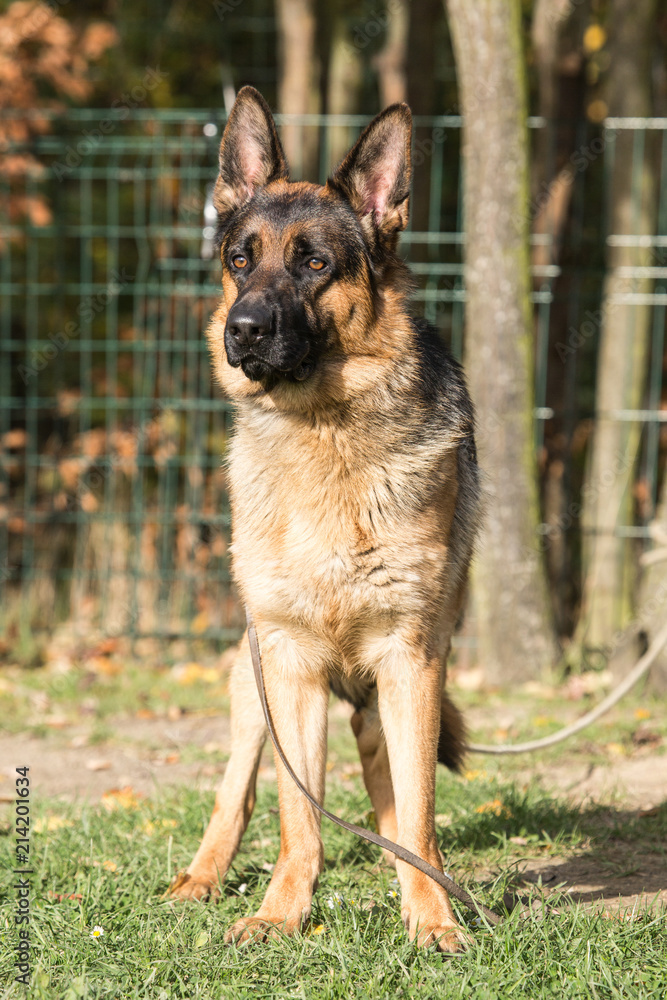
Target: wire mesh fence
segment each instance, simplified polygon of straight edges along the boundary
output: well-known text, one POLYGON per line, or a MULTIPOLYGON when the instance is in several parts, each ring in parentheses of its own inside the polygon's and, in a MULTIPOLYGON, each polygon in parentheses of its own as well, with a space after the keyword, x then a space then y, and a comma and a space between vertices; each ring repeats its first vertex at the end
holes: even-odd
MULTIPOLYGON (((61 117, 38 113, 21 123, 3 112, 0 193, 0 573, 2 619, 9 642, 68 620, 83 632, 95 628, 111 635, 192 637, 227 642, 238 636, 242 623, 228 575, 229 513, 222 461, 231 427, 231 411, 212 384, 203 333, 219 292, 219 265, 212 253, 212 221, 207 195, 215 177, 222 116, 206 111, 78 110, 61 117)), ((644 120, 579 125, 577 160, 569 163, 566 182, 571 206, 554 263, 555 234, 539 224, 548 195, 537 190, 531 201, 535 319, 535 437, 542 476, 547 562, 563 632, 571 626, 577 603, 581 522, 572 512, 579 504, 595 404, 595 372, 606 254, 613 245, 642 246, 644 257, 626 264, 628 284, 620 295, 630 309, 650 309, 651 359, 643 409, 607 415, 642 428, 631 488, 642 485, 641 500, 613 531, 633 546, 646 536, 658 499, 665 449, 664 335, 667 298, 667 121, 644 120), (649 155, 659 182, 657 218, 653 232, 610 232, 608 226, 616 134, 632 133, 638 181, 649 155)), ((434 323, 457 356, 464 352, 463 237, 460 196, 460 118, 443 116, 416 120, 414 219, 401 244, 416 277, 415 307, 434 323)), ((367 121, 363 116, 306 116, 286 122, 278 122, 314 136, 320 181, 367 121)), ((547 123, 530 119, 534 137, 547 123)))

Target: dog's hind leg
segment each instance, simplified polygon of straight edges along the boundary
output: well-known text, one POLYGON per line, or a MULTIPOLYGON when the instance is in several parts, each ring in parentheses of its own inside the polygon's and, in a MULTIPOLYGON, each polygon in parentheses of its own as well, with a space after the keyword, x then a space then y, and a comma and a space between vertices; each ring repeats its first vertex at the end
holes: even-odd
MULTIPOLYGON (((377 704, 377 691, 374 690, 367 704, 352 715, 351 724, 358 746, 363 772, 364 782, 372 804, 379 834, 396 843, 397 833, 396 807, 387 747, 379 716, 377 704)), ((438 748, 438 761, 455 771, 460 771, 465 742, 465 730, 462 715, 443 690, 441 694, 441 715, 438 748)), ((388 863, 395 867, 395 854, 383 849, 383 856, 388 863)))
MULTIPOLYGON (((377 705, 377 690, 374 689, 368 703, 354 713, 351 719, 351 725, 357 741, 363 773, 364 782, 374 810, 378 831, 381 836, 396 842, 397 832, 396 809, 387 748, 380 721, 377 705)), ((395 865, 395 855, 383 849, 383 855, 389 864, 395 865)))
POLYGON ((201 900, 211 896, 219 895, 221 883, 236 853, 254 808, 256 779, 262 749, 267 735, 262 709, 257 692, 246 633, 243 639, 230 679, 231 709, 231 752, 223 780, 218 790, 212 816, 198 851, 186 871, 176 877, 170 889, 171 897, 201 900))
POLYGON ((444 689, 441 693, 441 704, 440 725, 437 755, 438 761, 456 773, 460 773, 465 753, 466 737, 465 725, 462 714, 450 699, 444 689))

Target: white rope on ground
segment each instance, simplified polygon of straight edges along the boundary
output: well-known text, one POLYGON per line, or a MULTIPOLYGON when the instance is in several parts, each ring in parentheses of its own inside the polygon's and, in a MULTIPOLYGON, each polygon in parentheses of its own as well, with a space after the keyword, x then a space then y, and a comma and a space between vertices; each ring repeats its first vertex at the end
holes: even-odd
POLYGON ((647 672, 660 652, 667 643, 667 624, 665 624, 655 637, 647 650, 627 676, 623 680, 598 706, 570 725, 544 738, 519 744, 506 744, 492 745, 468 744, 467 751, 484 754, 515 754, 533 751, 549 747, 564 741, 592 724, 616 704, 647 672))

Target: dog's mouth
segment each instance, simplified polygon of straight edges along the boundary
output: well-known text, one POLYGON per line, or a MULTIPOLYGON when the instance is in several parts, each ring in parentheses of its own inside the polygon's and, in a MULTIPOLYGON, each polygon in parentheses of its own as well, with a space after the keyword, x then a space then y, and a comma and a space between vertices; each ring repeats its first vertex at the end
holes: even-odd
POLYGON ((308 347, 299 361, 287 368, 279 367, 253 355, 248 355, 240 360, 239 364, 243 372, 248 379, 272 386, 281 381, 290 382, 303 382, 314 372, 316 365, 315 359, 311 355, 308 347))

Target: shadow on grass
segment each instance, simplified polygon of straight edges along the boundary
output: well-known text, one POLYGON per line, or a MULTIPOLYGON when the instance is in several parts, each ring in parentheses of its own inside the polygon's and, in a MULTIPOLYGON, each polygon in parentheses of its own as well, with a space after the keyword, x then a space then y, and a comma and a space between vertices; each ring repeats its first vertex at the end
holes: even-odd
MULTIPOLYGON (((640 904, 644 907, 659 893, 662 902, 667 902, 667 801, 645 813, 603 805, 572 806, 531 787, 523 791, 518 786, 489 784, 477 787, 465 786, 467 800, 463 809, 460 785, 450 823, 438 823, 438 843, 446 859, 451 857, 455 875, 457 867, 491 868, 507 885, 526 886, 538 884, 549 892, 564 884, 566 901, 590 903, 600 900, 612 901, 642 895, 647 898, 640 904)), ((381 858, 375 846, 324 826, 326 870, 358 866, 375 873, 381 858)))

